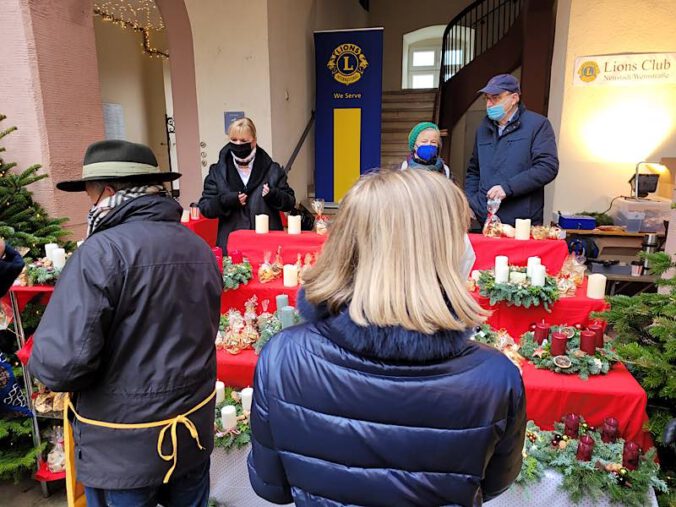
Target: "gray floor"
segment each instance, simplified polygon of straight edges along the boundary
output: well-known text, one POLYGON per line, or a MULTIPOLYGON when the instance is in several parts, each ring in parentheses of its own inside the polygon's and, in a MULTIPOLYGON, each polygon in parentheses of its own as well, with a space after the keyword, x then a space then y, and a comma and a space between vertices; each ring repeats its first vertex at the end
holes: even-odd
POLYGON ((12 482, 0 482, 0 507, 67 507, 63 480, 50 485, 50 491, 54 492, 47 498, 43 497, 39 483, 31 479, 27 479, 16 484, 12 482))

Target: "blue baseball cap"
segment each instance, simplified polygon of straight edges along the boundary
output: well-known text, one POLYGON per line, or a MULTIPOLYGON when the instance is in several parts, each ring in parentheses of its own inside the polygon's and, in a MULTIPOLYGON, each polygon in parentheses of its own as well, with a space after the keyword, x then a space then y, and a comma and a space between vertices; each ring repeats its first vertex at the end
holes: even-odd
POLYGON ((491 95, 497 95, 505 91, 512 93, 521 94, 519 82, 515 77, 510 74, 499 74, 490 79, 485 87, 479 90, 478 93, 485 93, 491 95))

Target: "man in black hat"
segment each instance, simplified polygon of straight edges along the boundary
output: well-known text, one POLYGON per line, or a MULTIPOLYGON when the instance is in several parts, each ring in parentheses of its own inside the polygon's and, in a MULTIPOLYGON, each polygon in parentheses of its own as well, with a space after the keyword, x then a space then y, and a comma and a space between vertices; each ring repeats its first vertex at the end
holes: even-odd
POLYGON ((520 101, 521 92, 518 80, 510 74, 501 74, 491 78, 485 87, 480 90, 486 103, 486 116, 478 128, 473 151, 466 174, 465 191, 472 211, 481 224, 487 219, 487 199, 501 199, 498 216, 503 223, 514 225, 516 218, 531 219, 532 225, 543 224, 544 186, 555 179, 559 166, 555 136, 548 118, 528 110, 520 101))
POLYGON ((222 280, 209 245, 180 224, 181 206, 166 193, 161 183, 180 177, 175 173, 160 172, 153 152, 144 145, 112 140, 95 143, 86 151, 82 180, 59 182, 56 187, 69 192, 86 191, 93 204, 88 216, 89 236, 67 262, 37 331, 29 367, 31 372, 53 391, 72 393, 70 412, 75 443, 74 457, 78 481, 86 487, 87 506, 156 505, 207 506, 209 487, 209 456, 213 447, 214 399, 216 368, 214 343, 219 321, 222 280))

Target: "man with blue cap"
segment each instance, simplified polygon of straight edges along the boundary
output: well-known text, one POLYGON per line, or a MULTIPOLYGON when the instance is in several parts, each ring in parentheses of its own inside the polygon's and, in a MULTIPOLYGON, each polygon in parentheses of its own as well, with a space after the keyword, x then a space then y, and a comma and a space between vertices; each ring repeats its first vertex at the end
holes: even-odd
POLYGON ((530 218, 533 225, 543 224, 544 186, 555 179, 559 166, 555 136, 550 122, 546 117, 526 109, 520 99, 521 93, 519 81, 510 74, 500 74, 490 79, 485 87, 480 90, 486 103, 486 116, 478 128, 473 151, 469 164, 465 181, 465 191, 472 210, 482 224, 487 217, 487 199, 498 199, 502 201, 498 214, 501 222, 514 225, 516 218, 530 218))

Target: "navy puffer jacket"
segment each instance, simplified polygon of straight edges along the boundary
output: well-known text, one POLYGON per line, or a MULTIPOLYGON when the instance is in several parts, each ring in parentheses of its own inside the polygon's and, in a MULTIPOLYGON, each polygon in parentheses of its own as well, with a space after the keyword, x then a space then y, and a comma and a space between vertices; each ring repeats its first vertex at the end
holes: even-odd
POLYGON ((309 322, 288 329, 274 337, 261 354, 256 370, 254 402, 251 419, 253 440, 249 463, 250 480, 257 494, 273 502, 318 506, 360 505, 385 507, 458 505, 474 507, 506 490, 519 473, 525 428, 525 393, 518 369, 501 352, 467 339, 468 333, 443 332, 430 336, 398 328, 358 327, 345 310, 335 317, 309 306, 299 294, 300 311, 309 322))

